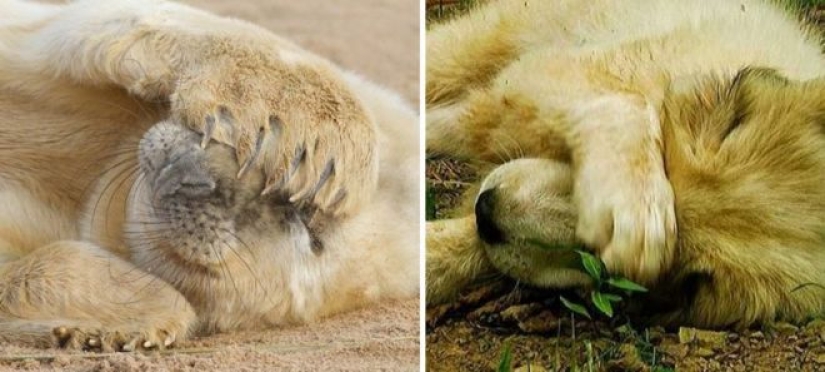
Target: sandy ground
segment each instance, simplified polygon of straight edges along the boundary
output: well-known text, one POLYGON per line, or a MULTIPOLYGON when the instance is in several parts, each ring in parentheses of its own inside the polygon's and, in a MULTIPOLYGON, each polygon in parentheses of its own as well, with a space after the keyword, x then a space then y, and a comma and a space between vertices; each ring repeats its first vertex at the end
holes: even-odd
POLYGON ((382 304, 362 311, 353 312, 310 325, 276 330, 227 334, 192 340, 166 351, 149 353, 122 353, 104 354, 31 349, 0 344, 0 370, 89 371, 123 372, 132 371, 374 371, 419 371, 419 308, 417 299, 402 302, 382 304))
MULTIPOLYGON (((107 371, 227 371, 292 370, 312 371, 355 370, 419 370, 419 311, 418 298, 405 301, 385 304, 332 318, 312 325, 276 330, 221 335, 188 341, 169 351, 143 354, 100 354, 19 348, 0 344, 0 371, 21 369, 34 370, 107 371)), ((347 1, 315 0, 192 0, 187 2, 220 14, 245 19, 264 26, 280 34, 350 70, 355 71, 400 93, 409 102, 417 108, 419 84, 419 2, 414 0, 369 0, 347 1)))

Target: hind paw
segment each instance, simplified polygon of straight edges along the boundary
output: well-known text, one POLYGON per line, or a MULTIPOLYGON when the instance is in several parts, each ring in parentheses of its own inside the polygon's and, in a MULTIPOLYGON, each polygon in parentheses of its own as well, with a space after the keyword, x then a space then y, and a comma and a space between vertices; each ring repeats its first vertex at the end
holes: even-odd
POLYGON ((84 327, 60 326, 54 328, 52 332, 56 345, 61 348, 76 350, 110 352, 120 351, 127 352, 142 350, 160 350, 172 347, 180 340, 184 338, 186 331, 180 327, 153 328, 139 329, 139 327, 84 327))

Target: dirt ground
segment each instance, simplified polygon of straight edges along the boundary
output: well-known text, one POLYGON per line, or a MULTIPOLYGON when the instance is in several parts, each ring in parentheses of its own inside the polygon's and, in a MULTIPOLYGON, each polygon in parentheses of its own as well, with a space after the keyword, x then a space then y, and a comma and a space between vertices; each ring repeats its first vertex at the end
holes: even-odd
MULTIPOLYGON (((274 330, 221 335, 188 341, 169 351, 139 354, 100 354, 19 348, 0 344, 0 370, 133 371, 238 371, 298 370, 305 371, 366 370, 419 371, 419 303, 417 298, 395 303, 388 303, 336 317, 311 325, 274 330)), ((191 0, 186 2, 221 14, 251 21, 292 39, 301 45, 400 93, 409 102, 417 108, 419 87, 419 2, 407 0, 361 0, 352 2, 315 0, 292 1, 288 0, 191 0)))
MULTIPOLYGON (((596 321, 573 315, 560 304, 558 292, 526 288, 510 281, 501 280, 486 284, 467 292, 455 303, 429 308, 427 312, 426 351, 426 366, 428 371, 510 371, 499 368, 505 348, 511 348, 512 369, 517 372, 572 371, 645 371, 657 372, 680 371, 825 371, 825 320, 815 319, 800 327, 785 323, 736 332, 731 330, 714 331, 689 328, 668 329, 641 326, 620 312, 611 319, 596 316, 596 321)), ((564 293, 565 298, 576 298, 574 293, 564 293)))
MULTIPOLYGON (((736 332, 732 330, 713 331, 688 328, 668 329, 644 326, 619 308, 613 318, 608 319, 590 308, 595 320, 573 315, 560 303, 559 296, 575 300, 580 293, 534 289, 497 276, 467 290, 453 303, 428 307, 426 314, 425 358, 427 371, 510 371, 500 367, 504 350, 510 347, 512 370, 517 372, 572 371, 743 371, 771 372, 778 371, 825 371, 825 319, 812 319, 804 325, 778 324, 736 332)), ((448 218, 462 201, 480 172, 474 166, 451 159, 428 159, 427 166, 428 218, 448 218)))

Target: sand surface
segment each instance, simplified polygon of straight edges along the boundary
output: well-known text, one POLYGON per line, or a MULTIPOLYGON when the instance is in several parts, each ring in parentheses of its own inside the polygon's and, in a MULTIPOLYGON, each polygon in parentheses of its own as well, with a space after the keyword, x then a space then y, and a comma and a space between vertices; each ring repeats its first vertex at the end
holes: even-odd
MULTIPOLYGON (((334 317, 312 325, 273 330, 220 335, 189 341, 165 352, 102 354, 21 348, 0 344, 0 371, 22 369, 31 370, 110 371, 238 371, 298 370, 303 371, 366 370, 417 371, 419 364, 419 313, 418 298, 400 302, 381 304, 370 308, 334 317)), ((419 85, 419 2, 414 0, 368 0, 348 1, 316 0, 190 0, 189 3, 217 13, 252 21, 282 35, 346 68, 399 92, 409 102, 417 108, 419 85)))

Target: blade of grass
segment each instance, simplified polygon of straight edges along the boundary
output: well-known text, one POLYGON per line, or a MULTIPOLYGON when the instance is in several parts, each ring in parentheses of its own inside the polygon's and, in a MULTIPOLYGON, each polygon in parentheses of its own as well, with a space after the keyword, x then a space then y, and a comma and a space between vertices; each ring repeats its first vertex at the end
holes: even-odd
POLYGON ((500 372, 511 372, 512 368, 511 366, 512 360, 511 346, 509 343, 505 343, 503 352, 502 352, 499 363, 497 371, 500 372))

